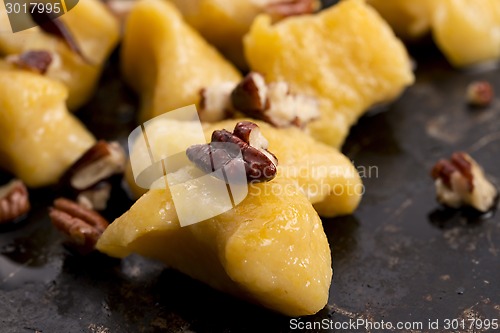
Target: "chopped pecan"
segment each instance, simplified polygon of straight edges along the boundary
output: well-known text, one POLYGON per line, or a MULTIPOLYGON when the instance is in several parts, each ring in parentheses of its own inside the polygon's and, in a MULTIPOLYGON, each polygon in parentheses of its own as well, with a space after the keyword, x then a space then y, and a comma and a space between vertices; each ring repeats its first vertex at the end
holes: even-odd
POLYGON ((110 183, 106 182, 101 182, 91 188, 83 191, 78 194, 76 201, 81 205, 89 209, 93 209, 99 211, 105 210, 107 208, 107 204, 111 194, 112 187, 110 183))
POLYGON ((200 92, 200 113, 199 111, 200 120, 208 122, 213 122, 229 118, 233 115, 233 109, 231 103, 231 93, 237 84, 230 82, 225 82, 223 83, 204 88, 200 92))
POLYGON ((18 55, 12 55, 7 57, 6 60, 10 62, 19 68, 36 72, 41 74, 45 74, 50 66, 52 62, 53 58, 51 53, 47 51, 39 50, 33 51, 28 51, 18 55))
POLYGON ((26 187, 22 181, 18 180, 14 180, 9 183, 1 187, 0 188, 0 224, 16 220, 18 218, 26 214, 30 209, 29 195, 26 187))
POLYGON ((494 96, 494 91, 492 86, 489 82, 485 81, 474 81, 468 85, 467 90, 467 100, 470 105, 478 107, 486 107, 490 105, 493 100, 494 96))
POLYGON ((474 189, 474 185, 472 171, 472 164, 467 160, 465 156, 466 154, 462 152, 458 152, 453 154, 450 160, 442 159, 433 167, 431 174, 434 179, 441 179, 444 185, 451 189, 452 188, 451 179, 453 175, 457 172, 461 175, 461 179, 465 180, 466 190, 471 193, 474 189))
POLYGON ((255 71, 247 75, 233 91, 231 95, 231 100, 233 108, 251 117, 263 120, 277 127, 286 127, 290 126, 305 127, 306 124, 320 116, 318 104, 316 99, 308 96, 290 93, 289 85, 285 82, 277 82, 266 84, 263 76, 255 71))
POLYGON ((276 157, 266 149, 268 145, 267 141, 262 135, 257 125, 252 122, 241 122, 236 125, 233 133, 226 130, 222 130, 214 131, 212 135, 212 143, 203 145, 195 145, 188 148, 186 152, 189 159, 205 172, 211 172, 223 168, 231 173, 232 167, 240 163, 244 164, 247 180, 250 182, 260 182, 272 180, 276 175, 278 162, 276 157), (229 143, 233 145, 219 145, 216 143, 229 143))
POLYGON ((34 8, 34 5, 31 5, 29 9, 31 17, 36 24, 45 32, 54 36, 64 41, 67 46, 75 53, 79 55, 85 62, 90 63, 90 62, 87 58, 82 51, 73 35, 64 22, 54 13, 46 11, 39 11, 34 8))
POLYGON ((468 154, 461 152, 453 154, 450 160, 443 159, 437 162, 431 171, 431 175, 435 181, 435 185, 437 194, 437 198, 440 203, 453 208, 458 208, 464 205, 468 205, 482 212, 486 212, 494 207, 497 196, 497 190, 486 178, 482 169, 468 154))
POLYGON ((69 237, 70 245, 82 254, 87 254, 95 249, 95 245, 102 234, 109 225, 105 218, 95 211, 84 207, 73 201, 63 198, 59 198, 54 201, 54 207, 50 207, 49 214, 53 225, 59 230, 69 237))
POLYGON ((117 142, 107 142, 101 140, 83 154, 68 170, 62 178, 62 183, 69 183, 70 187, 79 191, 85 190, 90 188, 102 181, 107 179, 116 174, 123 173, 126 162, 126 156, 124 150, 117 142))
POLYGON ((275 169, 278 165, 278 161, 275 155, 268 151, 269 143, 262 133, 258 125, 252 122, 248 121, 243 121, 238 123, 237 123, 233 131, 234 135, 241 139, 252 147, 257 149, 261 153, 265 155, 272 163, 275 169))
POLYGON ((265 7, 265 11, 269 14, 275 17, 281 18, 298 15, 307 14, 313 13, 319 9, 320 3, 316 0, 281 0, 277 1, 269 1, 270 3, 265 7))
POLYGON ((244 113, 251 115, 259 115, 269 108, 268 89, 267 85, 263 76, 256 72, 251 72, 237 85, 231 95, 232 104, 234 108, 244 113))

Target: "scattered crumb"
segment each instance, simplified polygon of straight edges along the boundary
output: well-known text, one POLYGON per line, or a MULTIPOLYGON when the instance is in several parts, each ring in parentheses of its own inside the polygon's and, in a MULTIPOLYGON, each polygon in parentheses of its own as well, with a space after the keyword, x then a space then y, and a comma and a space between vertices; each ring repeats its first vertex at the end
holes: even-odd
POLYGON ((111 333, 111 331, 107 328, 101 325, 91 324, 87 327, 89 328, 89 332, 94 333, 111 333))
POLYGON ((467 89, 466 94, 467 101, 469 105, 477 107, 486 107, 490 105, 494 98, 494 91, 492 85, 487 81, 474 81, 468 85, 467 89))
POLYGON ((447 281, 451 279, 450 275, 446 274, 445 275, 441 275, 439 278, 441 279, 439 280, 446 281, 447 281))

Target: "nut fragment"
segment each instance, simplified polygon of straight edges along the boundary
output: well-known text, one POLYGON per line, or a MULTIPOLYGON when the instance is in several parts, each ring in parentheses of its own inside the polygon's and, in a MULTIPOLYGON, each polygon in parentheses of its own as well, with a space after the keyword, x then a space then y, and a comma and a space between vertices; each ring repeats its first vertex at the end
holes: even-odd
POLYGON ((121 173, 125 170, 126 158, 125 153, 122 147, 116 142, 107 142, 102 140, 98 142, 86 152, 71 166, 63 177, 63 182, 68 182, 71 187, 76 190, 85 190, 92 187, 101 181, 109 178, 115 174, 121 173))
POLYGON ((72 51, 80 56, 86 63, 91 63, 83 53, 76 40, 71 32, 63 21, 58 18, 56 13, 51 12, 47 11, 39 11, 35 8, 35 4, 31 4, 29 10, 30 15, 33 20, 43 31, 56 37, 62 40, 72 51))
POLYGON ((84 207, 68 199, 60 198, 54 201, 54 207, 50 207, 49 214, 53 225, 59 230, 69 237, 70 243, 75 249, 82 254, 87 254, 94 250, 95 245, 102 234, 109 224, 102 216, 95 211, 84 207))
POLYGON ((292 16, 312 13, 319 9, 320 3, 316 0, 281 0, 279 1, 269 1, 270 3, 266 6, 265 11, 269 14, 275 17, 282 18, 292 16))
POLYGON ((136 2, 136 0, 102 0, 108 9, 120 22, 124 23, 126 19, 126 18, 132 9, 136 2))
POLYGON ((490 105, 493 100, 494 96, 494 92, 493 88, 489 82, 485 81, 474 81, 468 85, 467 90, 467 100, 470 105, 478 107, 486 107, 490 105))
POLYGON ((26 187, 22 181, 18 180, 14 180, 4 186, 0 187, 0 224, 12 221, 26 214, 30 209, 29 195, 26 187))
POLYGON ((450 160, 440 160, 432 169, 431 175, 435 181, 435 185, 437 194, 437 198, 440 203, 453 208, 459 208, 464 205, 468 205, 482 212, 486 212, 493 208, 498 193, 495 187, 487 180, 481 167, 466 153, 461 152, 453 154, 450 160))
POLYGON ((28 51, 18 55, 12 55, 7 57, 6 60, 19 68, 36 72, 41 74, 45 74, 50 66, 52 62, 53 58, 51 53, 47 51, 35 50, 37 51, 28 51))
POLYGON ((276 175, 278 162, 276 157, 267 150, 268 142, 262 135, 259 128, 255 123, 246 122, 241 122, 236 125, 233 133, 226 130, 222 130, 214 131, 212 135, 212 143, 203 145, 195 145, 188 148, 186 152, 189 159, 205 172, 211 172, 223 168, 229 172, 231 172, 233 166, 243 162, 248 182, 260 182, 272 180, 276 175), (217 145, 213 143, 230 143, 234 145, 217 145))
POLYGON ((261 74, 255 72, 251 72, 237 85, 231 95, 232 106, 239 111, 251 115, 259 115, 269 108, 267 85, 264 78, 261 74))
POLYGON ((204 88, 200 92, 200 120, 208 122, 216 122, 231 117, 233 113, 230 96, 236 85, 234 82, 225 82, 220 84, 204 88))
POLYGON ((107 208, 107 204, 111 194, 112 187, 110 183, 106 182, 102 182, 89 189, 83 191, 78 194, 76 201, 85 208, 92 209, 99 211, 105 210, 107 208))
POLYGON ((246 76, 243 80, 234 90, 231 95, 231 101, 234 109, 240 111, 249 116, 263 120, 277 127, 287 127, 291 126, 304 127, 309 122, 320 116, 318 104, 316 99, 308 96, 291 93, 289 85, 285 82, 274 82, 267 85, 262 74, 252 72, 246 76))
POLYGON ((256 148, 261 153, 265 155, 272 162, 275 167, 277 167, 278 163, 276 156, 268 151, 269 142, 267 140, 263 135, 258 125, 252 122, 247 121, 238 122, 233 131, 234 135, 250 145, 252 147, 256 148))

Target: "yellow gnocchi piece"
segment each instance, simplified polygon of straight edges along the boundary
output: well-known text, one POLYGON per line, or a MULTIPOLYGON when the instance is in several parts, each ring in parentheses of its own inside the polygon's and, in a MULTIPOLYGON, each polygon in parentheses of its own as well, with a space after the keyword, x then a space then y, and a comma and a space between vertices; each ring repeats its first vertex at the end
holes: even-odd
POLYGON ((170 194, 167 190, 151 190, 139 199, 130 210, 112 223, 97 242, 97 249, 111 256, 122 258, 133 253, 160 260, 169 266, 205 283, 217 289, 260 304, 266 307, 290 316, 314 314, 325 306, 332 277, 330 249, 319 218, 309 201, 294 184, 282 179, 277 179, 268 183, 260 183, 251 188, 245 200, 233 209, 222 214, 199 223, 184 227, 180 227, 170 194))
POLYGON ((391 25, 395 31, 405 38, 415 38, 420 37, 431 30, 435 41, 450 63, 458 67, 467 66, 486 61, 497 60, 500 56, 500 6, 500 2, 496 0, 477 0, 473 1, 465 0, 369 0, 370 4, 374 6, 391 25))
MULTIPOLYGON (((264 122, 252 120, 259 126, 263 135, 269 142, 269 149, 279 160, 277 177, 289 180, 299 185, 301 190, 315 207, 321 216, 328 217, 351 214, 359 205, 364 189, 359 174, 349 159, 337 150, 315 140, 297 128, 277 129, 264 122)), ((195 134, 196 124, 190 127, 189 123, 170 124, 159 121, 148 128, 148 139, 152 147, 157 150, 153 152, 155 156, 162 156, 162 152, 169 151, 180 151, 172 146, 183 144, 179 140, 180 136, 185 141, 192 137, 189 142, 196 140, 195 134), (173 127, 179 131, 172 131, 173 127)), ((242 120, 227 120, 220 122, 204 125, 205 136, 208 143, 214 130, 226 129, 232 131, 236 123, 242 120)), ((137 198, 148 190, 137 187, 130 165, 127 166, 125 176, 132 193, 137 198)))
POLYGON ((351 127, 366 110, 375 104, 392 100, 399 96, 406 86, 412 84, 414 80, 408 55, 403 45, 396 37, 385 21, 370 7, 362 0, 346 0, 333 7, 314 15, 291 17, 272 25, 270 16, 261 15, 254 22, 244 41, 245 53, 251 69, 264 74, 268 82, 284 81, 289 83, 293 92, 310 95, 319 98, 321 117, 309 124, 308 128, 314 138, 336 147, 341 146, 351 127))
POLYGON ((0 136, 0 165, 20 178, 30 187, 38 187, 56 183, 69 166, 75 162, 83 153, 95 143, 95 139, 87 130, 68 110, 65 103, 68 96, 68 90, 62 83, 40 75, 25 71, 1 68, 0 73, 0 136))
POLYGON ((142 103, 140 119, 144 121, 169 111, 188 105, 198 103, 200 98, 199 92, 202 88, 224 82, 237 82, 241 80, 241 74, 228 62, 192 28, 184 22, 181 15, 174 5, 168 2, 159 0, 145 0, 137 3, 130 13, 126 24, 122 50, 122 69, 128 83, 141 95, 142 103))
MULTIPOLYGON (((105 62, 119 41, 119 28, 118 21, 99 0, 86 0, 80 2, 70 11, 60 17, 71 33, 85 58, 70 49, 64 41, 59 38, 46 33, 37 27, 15 33, 9 32, 11 28, 7 15, 0 15, 0 54, 7 55, 19 54, 30 51, 41 50, 50 52, 54 59, 46 75, 63 83, 69 88, 69 96, 67 102, 69 109, 74 110, 87 102, 94 92, 105 62)), ((3 2, 1 2, 0 9, 5 9, 3 2)))

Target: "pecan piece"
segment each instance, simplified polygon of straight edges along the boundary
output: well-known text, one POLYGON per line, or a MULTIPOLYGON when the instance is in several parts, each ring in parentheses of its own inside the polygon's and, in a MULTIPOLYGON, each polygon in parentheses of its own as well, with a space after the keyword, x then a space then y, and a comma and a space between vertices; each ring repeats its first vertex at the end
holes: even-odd
POLYGON ((108 142, 101 140, 83 154, 68 170, 62 178, 62 183, 68 183, 72 189, 79 191, 89 189, 104 180, 108 179, 112 176, 123 172, 125 168, 126 158, 123 148, 116 142, 108 142))
POLYGON ((244 113, 251 115, 259 115, 269 108, 268 89, 267 85, 263 76, 256 72, 251 72, 236 86, 231 95, 232 104, 234 108, 244 113))
POLYGON ((309 122, 320 117, 318 103, 316 99, 305 95, 291 93, 289 85, 285 82, 280 81, 267 84, 261 74, 253 72, 247 75, 236 87, 231 94, 231 100, 233 108, 251 117, 263 120, 276 127, 284 127, 295 126, 303 128, 309 122))
POLYGON ((228 118, 232 116, 234 112, 231 103, 231 93, 237 84, 230 82, 225 82, 223 83, 204 88, 200 92, 200 113, 199 111, 200 120, 208 122, 214 122, 228 118))
POLYGON ((485 81, 474 81, 468 85, 466 95, 469 105, 477 107, 486 107, 490 105, 494 98, 494 91, 492 86, 489 82, 485 81))
POLYGON ((281 1, 271 2, 265 7, 265 11, 269 14, 277 18, 281 18, 298 15, 313 13, 320 8, 320 3, 316 0, 279 0, 281 1))
POLYGON ((272 180, 276 175, 278 162, 276 157, 266 149, 268 145, 267 141, 262 135, 259 128, 256 124, 246 121, 236 124, 233 134, 226 130, 222 130, 214 131, 212 135, 212 143, 203 145, 195 145, 188 148, 186 152, 189 159, 205 172, 212 172, 215 170, 223 168, 231 173, 232 167, 243 162, 248 182, 260 182, 272 180), (230 143, 233 145, 217 145, 217 143, 230 143))
POLYGON ((53 58, 51 53, 47 51, 39 50, 29 51, 22 53, 18 55, 12 55, 7 57, 6 60, 21 69, 29 70, 35 72, 42 74, 46 73, 52 62, 53 58))
POLYGON ((26 187, 22 181, 18 180, 14 180, 1 187, 0 188, 0 224, 16 220, 27 213, 30 209, 29 195, 26 187))
POLYGON ((272 163, 272 167, 276 168, 278 164, 278 161, 275 155, 268 151, 269 143, 262 133, 258 125, 252 122, 248 121, 242 121, 237 123, 233 131, 234 135, 242 140, 266 156, 272 163))
POLYGON ((111 184, 107 182, 102 182, 89 189, 81 192, 77 195, 76 201, 81 205, 89 209, 93 209, 99 211, 105 210, 107 208, 107 204, 111 194, 112 188, 111 184))
POLYGON ((136 0, 102 0, 102 1, 106 6, 111 13, 123 24, 125 22, 126 18, 132 9, 136 2, 136 0))
POLYGON ((497 191, 493 184, 487 180, 482 169, 473 158, 467 154, 462 152, 458 152, 453 154, 449 160, 442 159, 432 168, 431 175, 434 180, 437 194, 437 200, 444 205, 454 208, 459 208, 465 205, 470 206, 481 212, 486 212, 492 209, 495 204, 497 196, 497 191))
POLYGON ((54 36, 62 40, 71 50, 82 58, 85 62, 90 63, 90 62, 83 53, 76 40, 71 32, 63 21, 58 18, 55 13, 44 11, 39 12, 32 4, 29 9, 31 17, 36 24, 45 32, 54 36))
POLYGON ((70 245, 82 254, 87 254, 94 250, 98 240, 109 224, 107 220, 95 211, 84 207, 73 201, 63 198, 59 198, 54 201, 54 207, 50 208, 49 213, 52 223, 55 227, 69 237, 70 245))

